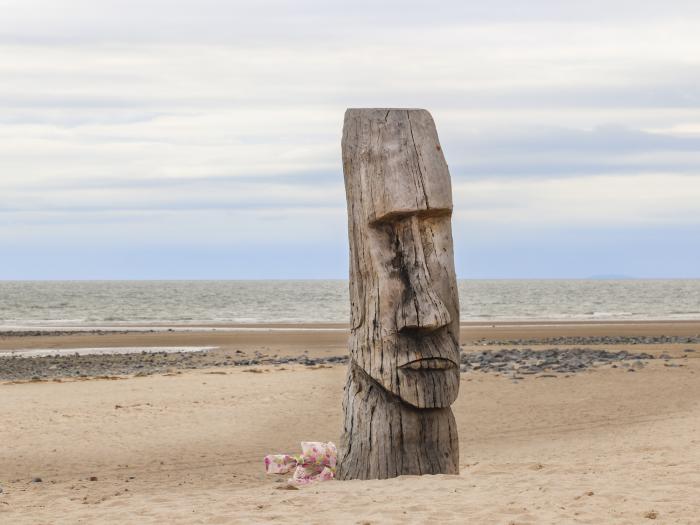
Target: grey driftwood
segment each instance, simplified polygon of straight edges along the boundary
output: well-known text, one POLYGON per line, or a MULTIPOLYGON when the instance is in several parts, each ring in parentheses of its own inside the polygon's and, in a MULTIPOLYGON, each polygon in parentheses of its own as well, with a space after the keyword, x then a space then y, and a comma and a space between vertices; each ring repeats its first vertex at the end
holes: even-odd
POLYGON ((349 341, 350 359, 343 403, 344 421, 337 475, 338 479, 363 479, 388 478, 406 474, 458 473, 459 454, 456 425, 450 406, 457 398, 459 385, 459 306, 454 267, 451 227, 452 199, 450 176, 432 117, 427 111, 416 109, 348 109, 345 115, 342 144, 343 166, 347 200, 350 255, 351 334, 349 341))

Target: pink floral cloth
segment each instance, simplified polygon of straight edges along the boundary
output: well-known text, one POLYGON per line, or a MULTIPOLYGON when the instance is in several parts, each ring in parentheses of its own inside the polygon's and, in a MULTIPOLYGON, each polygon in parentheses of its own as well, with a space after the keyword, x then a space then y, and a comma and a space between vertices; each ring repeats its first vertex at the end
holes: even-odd
POLYGON ((267 474, 283 474, 294 470, 293 476, 289 479, 288 483, 301 485, 321 481, 326 481, 334 478, 337 458, 336 446, 331 442, 326 443, 320 442, 301 442, 302 455, 293 455, 281 454, 265 456, 264 461, 267 474))

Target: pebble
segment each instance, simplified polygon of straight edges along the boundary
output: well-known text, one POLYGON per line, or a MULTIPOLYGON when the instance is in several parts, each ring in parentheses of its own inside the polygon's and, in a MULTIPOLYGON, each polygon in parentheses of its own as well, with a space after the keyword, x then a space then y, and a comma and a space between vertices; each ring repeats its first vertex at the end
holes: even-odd
POLYGON ((347 356, 312 357, 305 354, 301 356, 273 357, 257 352, 254 358, 238 358, 238 350, 235 356, 226 356, 224 361, 218 352, 178 352, 169 354, 164 352, 137 354, 89 355, 46 356, 29 359, 16 356, 1 358, 0 381, 11 380, 30 380, 38 381, 66 377, 81 377, 124 376, 132 375, 143 376, 161 373, 172 373, 179 369, 194 369, 231 366, 239 366, 243 367, 265 365, 299 364, 311 367, 315 366, 347 363, 347 356))
MULTIPOLYGON (((48 330, 44 331, 40 330, 6 330, 4 331, 0 331, 0 338, 13 337, 26 337, 49 336, 85 335, 83 334, 98 335, 103 335, 126 334, 133 333, 133 331, 125 330, 53 330, 55 331, 48 330)), ((152 333, 157 330, 145 330, 143 331, 139 331, 139 333, 152 333)))
POLYGON ((489 346, 500 345, 506 345, 517 346, 539 344, 564 345, 590 345, 605 344, 609 345, 616 344, 700 344, 700 335, 690 336, 668 336, 662 335, 660 336, 589 336, 585 337, 577 336, 564 336, 547 338, 529 339, 499 340, 480 339, 475 342, 476 344, 489 346))
MULTIPOLYGON (((496 348, 477 352, 462 353, 459 365, 461 373, 486 372, 516 373, 520 377, 531 377, 542 373, 572 374, 603 365, 618 369, 618 363, 627 362, 625 369, 633 367, 639 369, 645 366, 645 361, 655 358, 651 354, 589 348, 585 344, 628 344, 695 343, 700 342, 700 336, 689 337, 665 336, 652 337, 598 336, 592 337, 562 337, 538 339, 518 339, 510 341, 480 340, 479 344, 496 348), (544 344, 553 344, 544 350, 527 348, 527 344, 544 344), (508 343, 522 348, 507 348, 508 343), (559 348, 569 344, 574 348, 559 348)), ((347 355, 320 357, 310 357, 307 352, 300 356, 269 356, 258 351, 253 358, 244 357, 239 349, 231 355, 222 356, 220 352, 129 354, 52 356, 29 359, 17 357, 2 358, 0 370, 0 380, 45 380, 66 377, 107 377, 133 375, 142 376, 161 373, 178 373, 178 368, 182 370, 232 366, 241 367, 296 364, 310 367, 348 363, 347 355)), ((673 358, 664 352, 659 357, 667 362, 673 358)), ((41 333, 25 332, 27 336, 41 333)), ((689 348, 683 352, 695 352, 689 348)))
MULTIPOLYGON (((641 368, 645 366, 645 361, 655 359, 652 355, 645 353, 631 353, 627 351, 613 351, 584 348, 563 349, 551 348, 543 350, 523 349, 514 348, 479 352, 462 353, 460 368, 462 372, 478 371, 483 372, 499 372, 505 370, 517 370, 518 375, 513 378, 522 379, 528 375, 541 374, 545 372, 555 372, 561 374, 577 373, 593 367, 609 364, 616 369, 618 362, 628 362, 628 370, 634 372, 634 367, 641 368)), ((537 377, 551 377, 551 375, 541 375, 537 377)))

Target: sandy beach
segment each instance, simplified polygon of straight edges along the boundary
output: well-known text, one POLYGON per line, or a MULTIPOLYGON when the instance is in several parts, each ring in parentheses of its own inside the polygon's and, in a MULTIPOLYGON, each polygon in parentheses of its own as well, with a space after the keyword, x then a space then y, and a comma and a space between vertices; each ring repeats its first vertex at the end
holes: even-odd
POLYGON ((283 476, 265 476, 261 459, 267 453, 297 453, 301 440, 339 440, 344 365, 312 361, 345 354, 345 326, 248 326, 256 330, 38 335, 1 335, 0 351, 47 348, 182 346, 217 346, 185 367, 146 369, 146 373, 108 374, 103 379, 65 375, 41 380, 19 379, 0 382, 0 523, 414 523, 437 522, 519 524, 560 523, 700 523, 700 322, 651 322, 647 323, 616 323, 464 324, 461 333, 464 353, 496 352, 503 348, 558 349, 581 347, 651 354, 638 368, 611 362, 572 373, 530 375, 519 381, 504 372, 470 370, 462 374, 460 394, 454 409, 460 433, 460 476, 403 477, 387 481, 330 482, 288 491, 283 476), (313 358, 306 367, 293 360, 275 365, 265 361, 272 355, 313 358), (260 364, 242 365, 235 361, 257 358, 260 364))

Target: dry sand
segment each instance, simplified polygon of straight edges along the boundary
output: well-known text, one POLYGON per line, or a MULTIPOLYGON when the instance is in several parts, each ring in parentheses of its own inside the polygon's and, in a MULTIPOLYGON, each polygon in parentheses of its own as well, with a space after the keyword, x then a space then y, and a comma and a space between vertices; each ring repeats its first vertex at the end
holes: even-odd
MULTIPOLYGON (((700 351, 673 362, 684 366, 669 368, 661 359, 632 374, 616 368, 591 370, 566 378, 529 379, 518 383, 490 374, 464 373, 459 398, 454 408, 460 432, 461 476, 404 477, 386 481, 329 482, 296 490, 280 490, 280 477, 263 475, 262 458, 266 453, 298 451, 301 440, 337 440, 340 427, 340 400, 345 367, 315 368, 293 367, 222 368, 124 379, 0 384, 0 523, 429 523, 646 523, 700 523, 700 351)), ((304 350, 336 356, 344 348, 343 333, 301 333, 154 334, 111 336, 63 336, 51 338, 5 338, 0 347, 17 349, 19 339, 25 340, 24 347, 101 346, 94 341, 106 338, 104 346, 153 345, 207 345, 220 336, 220 344, 252 351, 266 348, 293 354, 304 350)), ((564 335, 694 335, 700 333, 698 323, 528 327, 464 327, 463 341, 470 343, 484 337, 511 339, 564 335)), ((692 345, 656 345, 676 355, 692 345)))

